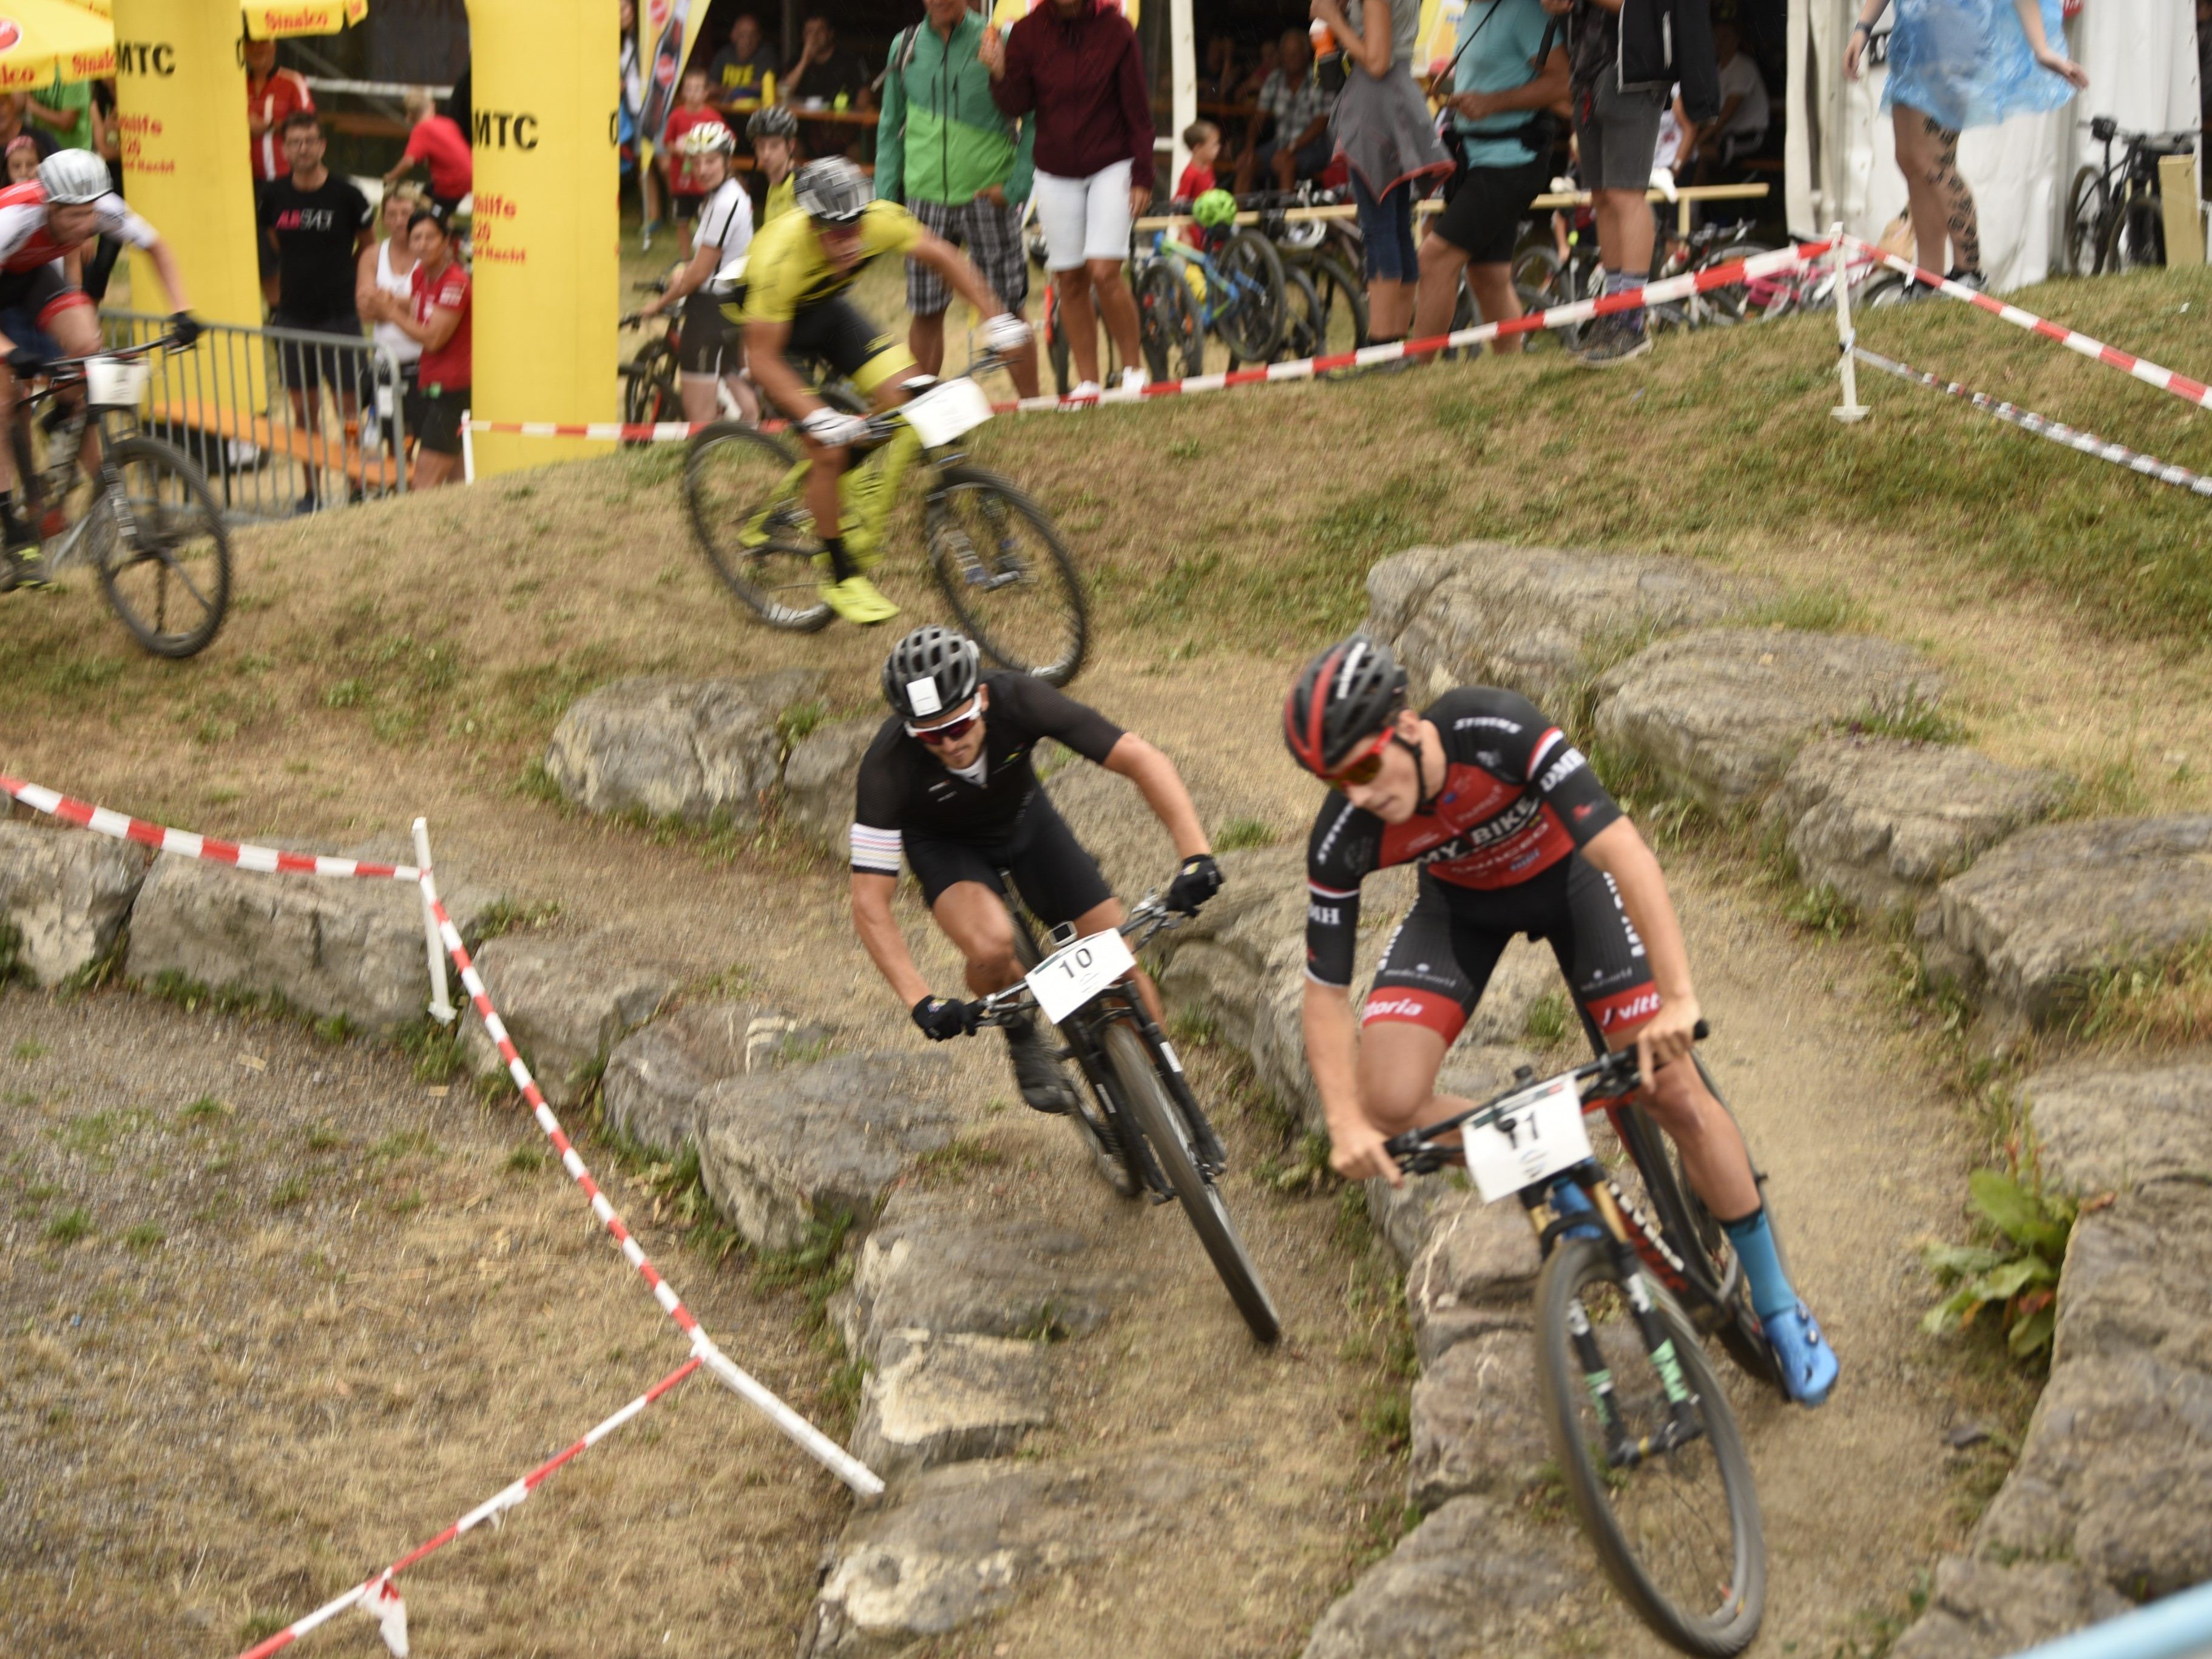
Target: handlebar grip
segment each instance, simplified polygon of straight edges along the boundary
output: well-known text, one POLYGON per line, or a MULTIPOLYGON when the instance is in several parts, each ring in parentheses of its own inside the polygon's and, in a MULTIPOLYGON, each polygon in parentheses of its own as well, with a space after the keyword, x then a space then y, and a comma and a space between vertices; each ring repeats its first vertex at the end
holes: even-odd
POLYGON ((1711 1027, 1707 1021, 1701 1018, 1693 1028, 1692 1036, 1694 1041, 1701 1042, 1706 1040, 1711 1036, 1711 1027))

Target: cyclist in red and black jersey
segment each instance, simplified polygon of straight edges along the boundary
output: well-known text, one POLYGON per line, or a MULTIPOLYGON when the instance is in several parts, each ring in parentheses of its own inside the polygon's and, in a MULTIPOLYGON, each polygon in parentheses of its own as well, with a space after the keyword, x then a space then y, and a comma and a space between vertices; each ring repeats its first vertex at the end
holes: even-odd
POLYGON ((1700 1015, 1681 933, 1657 860, 1574 746, 1522 696, 1491 687, 1453 690, 1417 714, 1406 705, 1406 675, 1387 648, 1358 635, 1325 650, 1304 668, 1285 707, 1285 738, 1295 759, 1339 792, 1322 805, 1310 841, 1307 972, 1303 1020, 1307 1055, 1328 1118, 1334 1168, 1348 1178, 1403 1178, 1384 1144, 1391 1135, 1468 1110, 1473 1103, 1435 1093, 1437 1073, 1513 934, 1547 941, 1593 1033, 1610 1048, 1636 1048, 1648 1109, 1678 1146, 1689 1182, 1727 1231, 1749 1281, 1755 1311, 1781 1358, 1793 1398, 1818 1406, 1837 1377, 1836 1357, 1784 1272, 1741 1136, 1688 1058, 1700 1015), (1363 1010, 1355 1018, 1350 995, 1361 881, 1372 870, 1406 863, 1419 866, 1417 902, 1389 940, 1363 1010))

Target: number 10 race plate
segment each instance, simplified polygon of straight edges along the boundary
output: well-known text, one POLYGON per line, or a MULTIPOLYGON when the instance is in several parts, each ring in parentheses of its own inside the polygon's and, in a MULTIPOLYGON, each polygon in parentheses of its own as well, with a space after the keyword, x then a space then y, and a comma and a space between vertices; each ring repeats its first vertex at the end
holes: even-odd
POLYGON ((1591 1151, 1583 1124, 1578 1089, 1571 1076, 1555 1079, 1508 1101, 1490 1122, 1462 1132, 1468 1167, 1485 1202, 1496 1202, 1590 1158, 1591 1151))
POLYGON ((1025 978, 1047 1018, 1056 1025, 1100 992, 1121 979, 1135 968, 1135 961, 1121 933, 1109 930, 1079 939, 1052 954, 1025 978))

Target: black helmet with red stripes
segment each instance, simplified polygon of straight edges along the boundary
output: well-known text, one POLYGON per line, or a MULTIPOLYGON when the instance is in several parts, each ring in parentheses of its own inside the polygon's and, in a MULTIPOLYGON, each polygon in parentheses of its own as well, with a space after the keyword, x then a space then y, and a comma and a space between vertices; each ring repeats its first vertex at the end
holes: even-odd
POLYGON ((1407 702, 1407 676, 1389 648, 1360 634, 1320 652, 1301 672, 1284 706, 1284 736, 1291 754, 1306 770, 1326 778, 1358 757, 1390 724, 1407 702))

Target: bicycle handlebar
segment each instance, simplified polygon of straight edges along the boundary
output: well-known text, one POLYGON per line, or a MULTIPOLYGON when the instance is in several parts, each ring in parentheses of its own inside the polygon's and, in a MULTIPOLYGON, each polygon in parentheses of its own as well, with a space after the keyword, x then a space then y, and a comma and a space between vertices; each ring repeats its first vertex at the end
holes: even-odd
POLYGON ((76 378, 81 378, 84 365, 96 360, 137 359, 158 350, 185 349, 179 336, 172 332, 134 345, 102 349, 82 356, 45 360, 37 371, 52 383, 59 371, 76 371, 76 378))
MULTIPOLYGON (((1169 909, 1164 897, 1156 891, 1147 893, 1133 908, 1117 931, 1128 941, 1133 956, 1160 933, 1176 927, 1190 918, 1187 914, 1169 909)), ((976 1021, 976 1028, 1005 1024, 1008 1018, 1036 1005, 1035 994, 1024 981, 978 1000, 983 1011, 976 1021)))
MULTIPOLYGON (((871 447, 890 440, 904 419, 898 408, 895 407, 866 418, 861 447, 871 447)), ((986 350, 982 355, 971 360, 964 374, 957 377, 939 377, 975 379, 1004 365, 1006 360, 1000 353, 986 350)))

